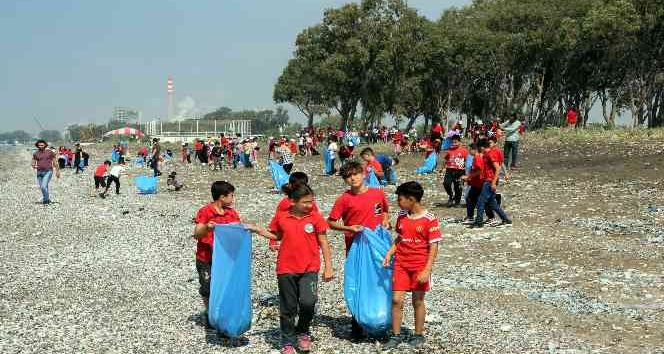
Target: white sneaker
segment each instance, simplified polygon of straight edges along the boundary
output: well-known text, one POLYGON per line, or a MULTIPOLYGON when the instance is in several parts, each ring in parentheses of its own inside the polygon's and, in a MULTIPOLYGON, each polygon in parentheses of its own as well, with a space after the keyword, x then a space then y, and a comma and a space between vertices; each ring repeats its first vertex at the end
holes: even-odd
POLYGON ((462 221, 462 225, 470 225, 474 223, 474 221, 475 220, 466 218, 462 221))
POLYGON ((487 220, 486 225, 490 226, 491 227, 495 227, 500 226, 502 222, 498 220, 495 218, 487 220))

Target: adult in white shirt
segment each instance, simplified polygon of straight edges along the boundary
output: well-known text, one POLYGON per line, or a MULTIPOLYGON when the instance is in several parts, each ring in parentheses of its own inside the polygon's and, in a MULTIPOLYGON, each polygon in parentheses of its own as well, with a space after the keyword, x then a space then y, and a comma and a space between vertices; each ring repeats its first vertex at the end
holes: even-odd
POLYGON ((331 137, 327 148, 328 157, 329 155, 331 162, 331 174, 333 174, 336 172, 335 165, 335 160, 337 153, 339 149, 336 141, 336 137, 332 138, 331 137))
POLYGON ((505 134, 504 152, 504 165, 506 169, 513 169, 517 168, 517 163, 519 144, 521 138, 520 136, 519 129, 521 126, 521 122, 517 118, 516 113, 513 113, 510 117, 509 121, 503 124, 502 128, 505 134))

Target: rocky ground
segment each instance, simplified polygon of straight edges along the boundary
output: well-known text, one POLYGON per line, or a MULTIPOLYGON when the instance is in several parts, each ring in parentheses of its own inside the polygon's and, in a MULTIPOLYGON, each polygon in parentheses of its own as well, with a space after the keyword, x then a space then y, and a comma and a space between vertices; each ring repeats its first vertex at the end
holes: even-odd
MULTIPOLYGON (((427 345, 417 350, 401 347, 399 352, 492 353, 664 353, 664 160, 660 138, 649 137, 604 139, 571 137, 563 140, 533 135, 525 145, 523 164, 502 188, 507 212, 514 217, 514 228, 467 230, 459 224, 464 209, 430 208, 444 223, 445 238, 434 272, 434 288, 427 296, 427 345)), ((253 275, 254 319, 243 345, 233 348, 201 325, 191 217, 209 198, 209 183, 224 178, 237 186, 237 209, 245 220, 266 225, 281 195, 270 193, 272 183, 264 165, 255 170, 212 172, 177 163, 166 165, 164 171, 177 170, 188 186, 180 192, 168 191, 162 178, 158 195, 137 195, 131 179, 148 171, 134 167, 122 179, 121 195, 100 199, 93 194, 91 171, 75 176, 70 169, 50 184, 55 205, 39 206, 40 196, 25 147, 0 154, 0 222, 4 232, 0 233, 0 353, 168 352, 191 353, 212 352, 276 353, 279 339, 275 257, 262 239, 255 239, 253 275)), ((341 235, 332 238, 337 280, 321 284, 318 315, 314 325, 315 353, 375 353, 379 348, 376 342, 352 343, 347 339, 351 326, 343 298, 343 244, 341 235)), ((309 173, 321 209, 326 213, 344 187, 341 179, 321 176, 321 158, 306 158, 297 160, 295 168, 309 173)), ((414 171, 423 158, 407 155, 398 170, 400 181, 416 179, 425 184, 427 204, 446 200, 439 175, 415 176, 414 171)), ((99 147, 90 147, 94 164, 111 154, 99 147)), ((405 327, 412 327, 412 311, 407 311, 405 327)), ((386 190, 394 206, 393 187, 386 190)))

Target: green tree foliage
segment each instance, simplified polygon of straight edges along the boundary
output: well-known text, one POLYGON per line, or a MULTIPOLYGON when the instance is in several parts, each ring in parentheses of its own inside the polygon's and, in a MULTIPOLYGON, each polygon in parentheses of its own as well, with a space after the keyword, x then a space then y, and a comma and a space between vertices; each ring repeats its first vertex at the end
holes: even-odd
POLYGON ((379 124, 384 115, 390 114, 397 120, 406 119, 408 128, 414 125, 418 117, 425 116, 425 125, 446 119, 449 112, 454 112, 470 121, 477 120, 503 119, 516 110, 534 127, 563 124, 565 110, 571 106, 579 110, 581 126, 587 123, 589 110, 597 102, 601 103, 605 125, 614 126, 618 113, 631 112, 635 125, 664 126, 664 3, 660 0, 475 0, 470 6, 445 10, 437 21, 430 21, 420 16, 402 0, 365 0, 326 11, 320 24, 305 29, 296 39, 296 50, 275 87, 274 101, 295 104, 313 123, 313 114, 302 107, 313 104, 323 112, 326 107, 339 113, 341 128, 353 125, 358 117, 361 128, 379 124))

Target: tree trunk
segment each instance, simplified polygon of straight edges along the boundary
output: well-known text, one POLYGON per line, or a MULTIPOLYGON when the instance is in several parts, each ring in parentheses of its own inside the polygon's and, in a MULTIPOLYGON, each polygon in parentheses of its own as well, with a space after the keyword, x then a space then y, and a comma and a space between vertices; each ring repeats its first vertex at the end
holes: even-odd
POLYGON ((406 133, 407 132, 411 130, 419 115, 411 115, 410 114, 408 123, 405 129, 406 133))

